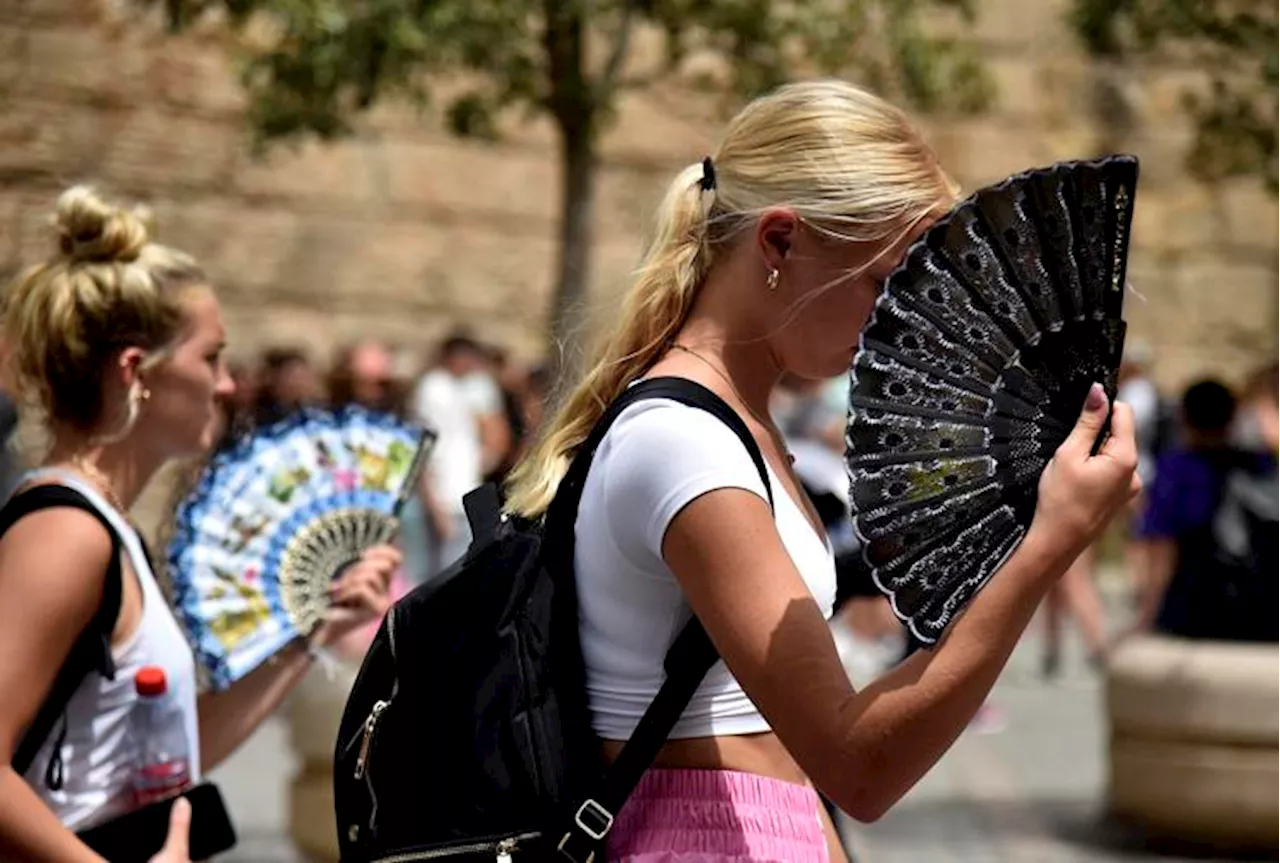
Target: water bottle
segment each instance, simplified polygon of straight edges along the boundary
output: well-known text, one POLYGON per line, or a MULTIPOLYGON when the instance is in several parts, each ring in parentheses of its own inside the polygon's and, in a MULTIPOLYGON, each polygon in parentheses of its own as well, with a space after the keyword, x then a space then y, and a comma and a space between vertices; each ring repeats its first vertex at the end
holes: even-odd
POLYGON ((184 717, 177 703, 168 696, 167 680, 163 668, 148 666, 139 670, 135 677, 135 690, 138 697, 134 713, 133 734, 139 748, 133 784, 135 806, 140 807, 173 796, 187 787, 190 781, 190 764, 184 717))

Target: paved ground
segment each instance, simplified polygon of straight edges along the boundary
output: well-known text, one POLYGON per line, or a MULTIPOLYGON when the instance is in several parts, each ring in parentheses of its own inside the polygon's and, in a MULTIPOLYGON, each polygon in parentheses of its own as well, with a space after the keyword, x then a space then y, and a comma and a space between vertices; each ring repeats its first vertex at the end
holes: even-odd
POLYGON ((1038 678, 1038 644, 1027 638, 998 684, 992 700, 1009 723, 1001 733, 966 732, 934 770, 879 823, 864 826, 847 820, 841 828, 859 863, 1120 863, 1126 861, 1222 860, 1209 849, 1151 849, 1140 834, 1109 822, 1103 815, 1105 741, 1098 680, 1083 667, 1078 651, 1062 680, 1050 685, 1038 678))
MULTIPOLYGON (((1096 678, 1084 668, 1079 649, 1073 646, 1062 680, 1048 685, 1037 677, 1038 643, 1028 637, 997 686, 993 701, 1007 718, 1007 728, 995 734, 967 732, 930 775, 887 816, 875 825, 843 824, 847 840, 859 863, 1127 863, 1134 860, 1179 863, 1220 859, 1212 855, 1145 848, 1142 838, 1106 822, 1101 816, 1104 781, 1100 693, 1096 678)), ((226 792, 243 841, 222 863, 303 863, 282 835, 285 818, 283 788, 294 765, 279 724, 271 722, 215 776, 226 792)))

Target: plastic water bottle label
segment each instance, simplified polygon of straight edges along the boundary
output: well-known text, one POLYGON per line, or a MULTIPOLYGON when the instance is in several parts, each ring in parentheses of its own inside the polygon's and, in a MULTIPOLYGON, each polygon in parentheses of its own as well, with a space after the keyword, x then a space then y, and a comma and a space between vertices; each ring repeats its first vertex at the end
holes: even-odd
POLYGON ((170 761, 148 764, 139 768, 135 776, 135 805, 140 807, 173 796, 186 788, 189 783, 189 771, 187 763, 183 758, 170 761))

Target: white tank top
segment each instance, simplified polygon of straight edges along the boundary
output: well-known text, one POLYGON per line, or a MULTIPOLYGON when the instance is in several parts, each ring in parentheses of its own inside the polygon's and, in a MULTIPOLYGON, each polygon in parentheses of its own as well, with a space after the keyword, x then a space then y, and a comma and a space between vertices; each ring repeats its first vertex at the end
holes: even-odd
POLYGON ((133 712, 137 698, 133 679, 140 668, 151 665, 164 668, 171 698, 180 706, 193 780, 200 778, 195 672, 192 652, 155 579, 138 535, 127 521, 93 487, 64 471, 42 470, 25 475, 19 488, 34 480, 53 481, 81 493, 116 527, 142 590, 143 613, 136 630, 112 650, 116 669, 114 681, 94 672, 84 678, 66 707, 66 734, 62 744, 64 786, 55 792, 47 787, 44 778, 60 728, 59 721, 23 777, 68 829, 79 831, 109 820, 131 809, 131 784, 138 743, 132 729, 133 712))

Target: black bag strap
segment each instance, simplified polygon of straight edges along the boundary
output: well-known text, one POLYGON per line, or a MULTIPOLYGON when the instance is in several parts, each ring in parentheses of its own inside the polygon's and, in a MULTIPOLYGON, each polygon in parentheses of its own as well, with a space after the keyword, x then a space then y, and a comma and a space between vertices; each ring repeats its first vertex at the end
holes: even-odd
MULTIPOLYGON (((20 741, 11 763, 12 768, 20 775, 27 771, 39 750, 59 721, 63 720, 59 740, 66 734, 64 713, 68 702, 86 675, 96 672, 110 680, 115 677, 115 665, 111 649, 111 637, 120 611, 122 592, 122 570, 120 560, 122 541, 115 527, 101 511, 80 492, 63 485, 50 484, 34 486, 13 496, 0 511, 0 535, 26 515, 40 510, 62 507, 78 509, 93 515, 107 530, 112 542, 112 556, 106 572, 100 604, 94 616, 78 637, 64 661, 45 700, 20 741)), ((55 751, 45 772, 45 783, 52 791, 61 788, 63 779, 60 753, 55 751)))
MULTIPOLYGON (((605 771, 590 795, 573 803, 571 819, 556 846, 560 856, 575 863, 592 863, 600 842, 610 830, 615 816, 653 761, 706 674, 720 657, 700 622, 694 616, 679 633, 664 658, 665 681, 615 761, 605 771)), ((764 458, 754 438, 738 414, 708 388, 687 379, 668 377, 648 379, 632 386, 609 406, 576 454, 547 515, 547 547, 554 552, 553 573, 573 573, 574 527, 582 491, 594 454, 614 420, 630 405, 645 399, 668 399, 709 412, 730 428, 742 442, 757 469, 773 507, 774 498, 764 458)))

